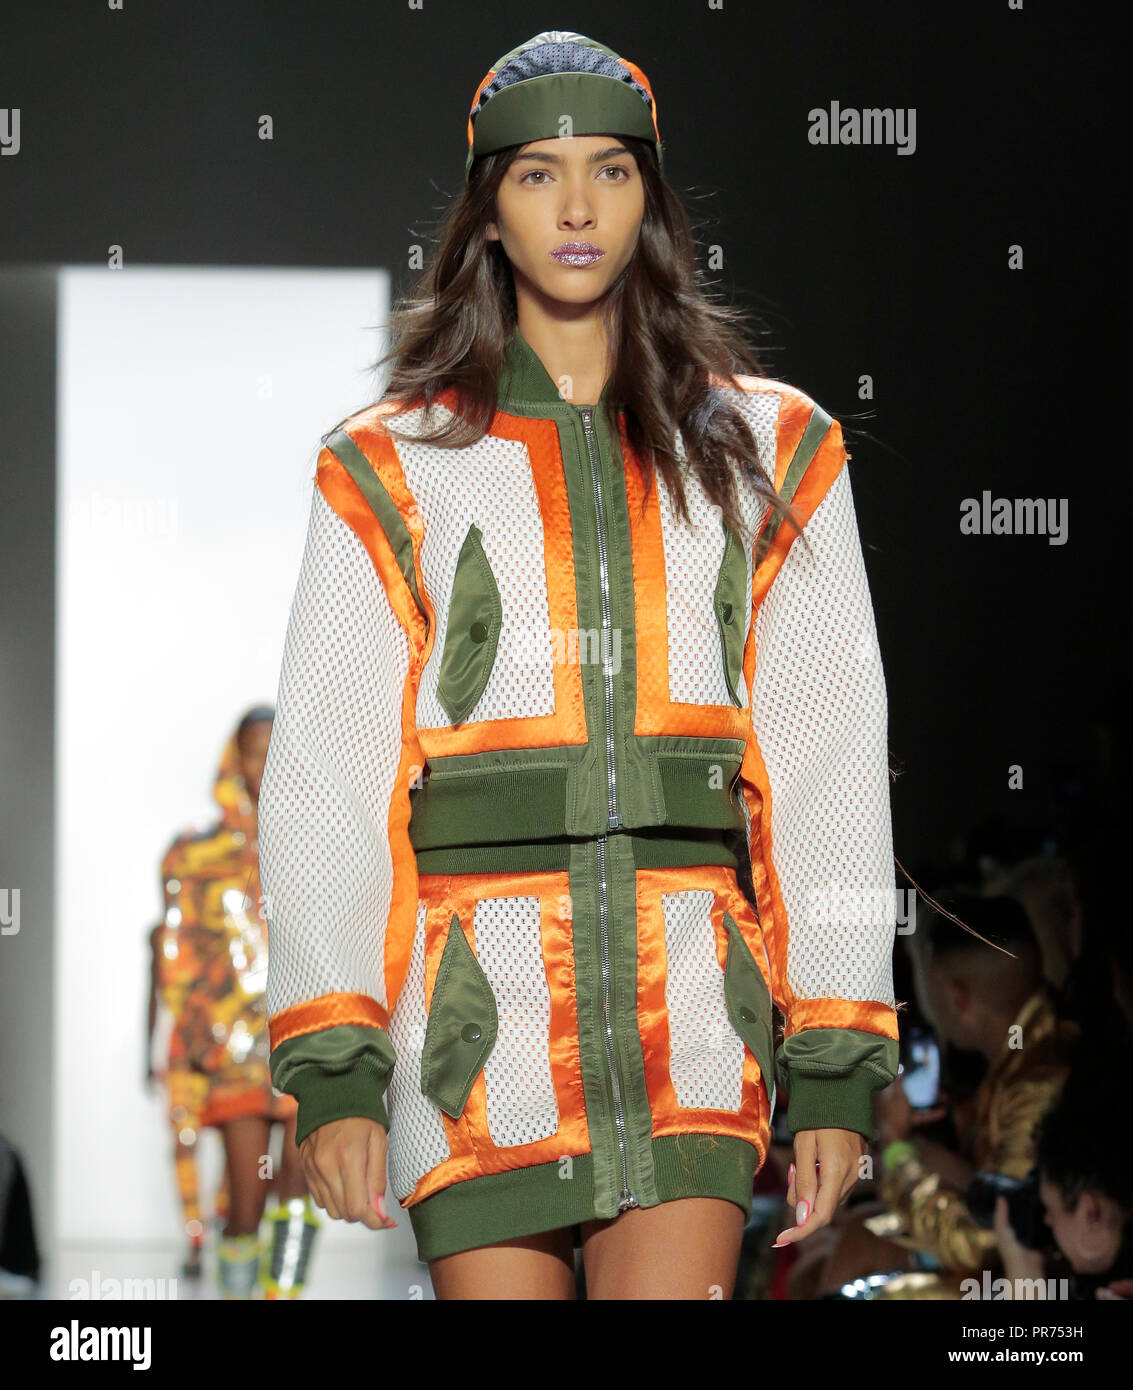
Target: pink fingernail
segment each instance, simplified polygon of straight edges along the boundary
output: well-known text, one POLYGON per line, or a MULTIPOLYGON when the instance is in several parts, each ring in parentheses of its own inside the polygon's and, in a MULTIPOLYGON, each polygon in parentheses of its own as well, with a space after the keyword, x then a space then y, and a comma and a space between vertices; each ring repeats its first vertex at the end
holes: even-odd
POLYGON ((771 1248, 782 1248, 790 1244, 790 1242, 780 1241, 774 1243, 771 1248))
POLYGON ((374 1198, 374 1205, 383 1221, 387 1221, 388 1217, 384 1201, 384 1196, 380 1194, 374 1198))
POLYGON ((810 1213, 810 1205, 808 1199, 801 1199, 797 1205, 796 1210, 796 1224, 800 1226, 804 1225, 810 1213))
POLYGON ((796 1167, 794 1163, 792 1162, 789 1167, 788 1176, 788 1187, 793 1183, 795 1175, 796 1167))

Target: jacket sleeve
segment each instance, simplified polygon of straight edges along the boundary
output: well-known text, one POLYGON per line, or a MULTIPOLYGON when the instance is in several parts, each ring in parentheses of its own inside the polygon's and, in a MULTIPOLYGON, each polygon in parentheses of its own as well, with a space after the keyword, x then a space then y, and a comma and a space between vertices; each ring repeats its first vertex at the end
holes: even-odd
POLYGON ((899 1063, 891 962, 896 916, 889 792, 886 689, 840 426, 805 396, 806 412, 795 406, 790 458, 781 445, 775 484, 804 524, 805 544, 789 524, 769 515, 753 552, 752 729, 741 773, 747 816, 752 869, 768 951, 773 997, 786 1022, 775 1065, 777 1084, 789 1094, 788 1124, 792 1131, 836 1126, 873 1138, 872 1094, 893 1080, 899 1063))
POLYGON ((273 1084, 298 1099, 297 1142, 324 1123, 350 1116, 371 1117, 389 1129, 384 1096, 396 1059, 389 1033, 386 939, 406 930, 411 941, 417 906, 416 862, 407 836, 415 738, 412 717, 415 652, 400 595, 392 598, 372 553, 375 538, 361 539, 358 500, 333 453, 320 454, 305 549, 286 634, 275 718, 260 791, 258 822, 260 868, 268 933, 267 996, 273 1084), (328 496, 355 519, 348 524, 328 496))

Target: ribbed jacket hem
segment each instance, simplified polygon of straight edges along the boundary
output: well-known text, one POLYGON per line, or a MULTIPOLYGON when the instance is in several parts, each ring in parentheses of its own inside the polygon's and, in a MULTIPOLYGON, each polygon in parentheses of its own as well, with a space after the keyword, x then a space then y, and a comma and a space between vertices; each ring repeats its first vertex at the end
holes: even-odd
MULTIPOLYGON (((568 1170, 562 1160, 464 1180, 453 1184, 407 1209, 416 1239, 419 1259, 424 1261, 489 1244, 581 1223, 595 1217, 592 1155, 573 1156, 568 1170)), ((731 1200, 750 1217, 753 1183, 758 1164, 758 1151, 748 1141, 728 1136, 695 1133, 654 1138, 651 1145, 657 1190, 661 1202, 702 1195, 731 1200)))

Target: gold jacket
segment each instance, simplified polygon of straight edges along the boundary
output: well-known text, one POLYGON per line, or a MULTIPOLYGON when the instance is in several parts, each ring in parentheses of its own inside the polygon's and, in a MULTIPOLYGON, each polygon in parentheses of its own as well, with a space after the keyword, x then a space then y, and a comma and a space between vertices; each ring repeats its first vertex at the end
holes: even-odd
MULTIPOLYGON (((1056 1099, 1069 1071, 1069 1057, 1079 1031, 1076 1024, 1057 1017, 1051 997, 1045 985, 1030 996, 1018 1013, 999 1052, 977 1090, 967 1155, 978 1169, 1023 1179, 1033 1166, 1037 1123, 1056 1099)), ((904 1234, 898 1242, 931 1254, 950 1270, 973 1271, 996 1257, 995 1231, 979 1226, 970 1212, 964 1194, 948 1186, 916 1156, 905 1151, 885 1166, 878 1189, 889 1211, 903 1220, 904 1234)))

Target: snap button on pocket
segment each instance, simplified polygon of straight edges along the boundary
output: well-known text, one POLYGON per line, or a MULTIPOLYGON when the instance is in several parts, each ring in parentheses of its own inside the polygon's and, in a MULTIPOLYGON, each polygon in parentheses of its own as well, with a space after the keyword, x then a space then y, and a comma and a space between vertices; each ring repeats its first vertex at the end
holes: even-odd
POLYGON ((460 924, 459 916, 453 913, 429 1005, 421 1063, 421 1091, 454 1120, 462 1114, 474 1084, 494 1046, 498 1035, 498 1012, 491 986, 460 924))
POLYGON ((473 522, 469 527, 458 558, 452 586, 444 644, 436 691, 438 700, 454 726, 469 717, 486 689, 495 663, 502 625, 502 601, 483 544, 480 529, 473 522))
POLYGON ((768 986, 735 920, 728 911, 723 918, 728 937, 724 987, 730 1022, 756 1060, 769 1098, 775 1085, 774 1073, 772 1004, 768 986))

